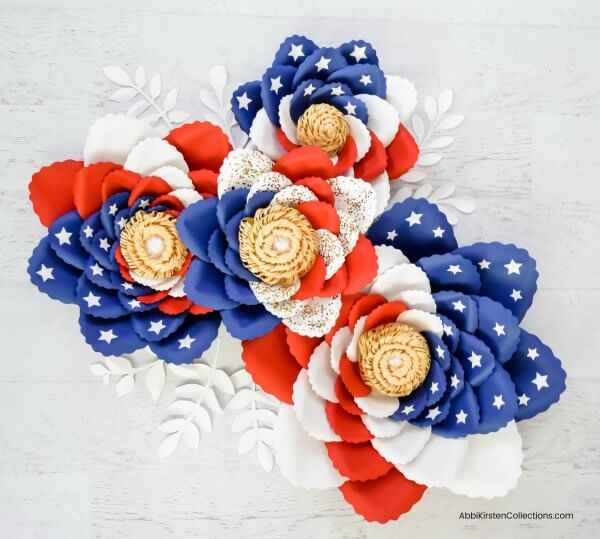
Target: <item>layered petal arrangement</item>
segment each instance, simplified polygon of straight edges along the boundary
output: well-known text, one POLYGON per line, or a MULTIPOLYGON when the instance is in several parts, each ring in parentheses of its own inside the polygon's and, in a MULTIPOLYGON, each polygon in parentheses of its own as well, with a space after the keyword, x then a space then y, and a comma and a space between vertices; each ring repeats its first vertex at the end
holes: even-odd
POLYGON ((309 339, 281 326, 264 337, 243 343, 243 358, 255 381, 285 403, 276 428, 276 454, 282 473, 295 484, 307 488, 339 487, 345 499, 365 518, 382 522, 397 518, 419 500, 426 487, 444 487, 466 496, 488 498, 503 495, 515 486, 521 471, 521 439, 515 423, 546 410, 565 390, 565 374, 558 359, 545 344, 518 326, 535 294, 537 274, 534 261, 523 248, 495 243, 480 243, 458 249, 451 226, 438 208, 424 200, 408 199, 384 213, 371 228, 368 236, 377 247, 378 273, 372 284, 360 293, 343 296, 341 313, 334 326, 323 339, 309 339))
POLYGON ((176 128, 164 139, 159 138, 143 121, 121 115, 108 115, 98 120, 92 127, 86 141, 83 161, 70 160, 51 164, 35 174, 30 184, 30 197, 36 212, 48 231, 30 257, 28 270, 32 283, 52 298, 79 305, 81 331, 90 347, 105 355, 122 355, 147 346, 161 358, 174 363, 190 362, 201 356, 217 335, 220 318, 211 307, 193 302, 184 292, 184 282, 194 257, 177 232, 177 224, 182 210, 200 200, 214 198, 217 193, 217 171, 231 147, 220 129, 208 123, 197 122, 176 128))

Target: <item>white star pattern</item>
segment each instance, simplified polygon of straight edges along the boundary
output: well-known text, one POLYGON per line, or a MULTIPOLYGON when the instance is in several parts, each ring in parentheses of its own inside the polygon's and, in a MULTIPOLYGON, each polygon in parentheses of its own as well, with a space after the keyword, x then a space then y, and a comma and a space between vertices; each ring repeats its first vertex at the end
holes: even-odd
POLYGON ((45 266, 43 263, 40 268, 36 273, 38 275, 42 278, 43 282, 45 282, 49 280, 54 280, 53 271, 54 268, 45 266))
POLYGON ((351 115, 355 115, 356 105, 351 104, 349 100, 348 102, 344 107, 344 108, 350 116, 351 115))
POLYGON ((445 357, 445 353, 444 349, 441 348, 439 344, 438 344, 435 351, 440 359, 445 357))
POLYGON ((118 207, 116 204, 112 204, 109 208, 109 214, 112 216, 116 215, 116 214, 118 211, 118 207))
POLYGON ((423 214, 418 214, 413 211, 412 211, 409 217, 408 217, 404 220, 409 223, 409 228, 416 224, 421 225, 421 219, 423 214))
POLYGON ((445 230, 438 226, 437 228, 432 230, 435 239, 436 238, 442 238, 445 232, 445 230))
POLYGON ((117 224, 121 229, 124 228, 127 223, 127 220, 123 217, 121 217, 117 223, 117 224))
POLYGON ((187 336, 182 339, 178 340, 179 344, 179 348, 177 349, 184 349, 182 348, 191 349, 192 343, 197 339, 193 338, 190 338, 192 337, 188 334, 187 336))
POLYGON ((503 325, 501 325, 497 322, 496 321, 494 328, 493 326, 493 331, 496 332, 498 337, 503 336, 505 336, 505 326, 503 325))
POLYGON ((320 59, 315 65, 316 68, 319 73, 321 70, 326 70, 329 68, 329 64, 331 61, 331 59, 328 59, 323 56, 322 55, 320 59))
POLYGON ((515 302, 522 299, 521 291, 519 290, 513 289, 511 294, 510 295, 510 296, 514 301, 515 302))
POLYGON ((402 414, 407 415, 408 415, 413 412, 415 410, 413 405, 407 405, 409 406, 404 406, 404 408, 402 410, 402 414))
POLYGON ((494 395, 494 399, 493 406, 500 410, 505 403, 503 400, 503 396, 501 395, 494 395))
POLYGON ((136 299, 132 299, 132 300, 128 302, 128 304, 132 310, 133 309, 139 308, 141 307, 141 303, 140 301, 136 299))
POLYGON ((280 89, 281 89, 283 85, 281 82, 281 76, 278 76, 278 77, 270 79, 271 83, 271 91, 273 91, 276 95, 280 89))
POLYGON ((453 308, 453 309, 462 313, 463 313, 466 308, 466 306, 461 302, 463 301, 459 300, 455 302, 452 302, 453 308))
POLYGON ((63 226, 60 232, 55 234, 55 236, 58 240, 59 241, 59 245, 67 244, 71 245, 70 238, 73 234, 69 232, 63 226))
POLYGON ((92 270, 92 275, 96 276, 101 275, 103 275, 104 269, 98 265, 98 263, 93 264, 95 265, 90 266, 91 272, 92 270))
POLYGON ((241 96, 237 96, 238 103, 239 109, 249 110, 249 104, 253 101, 247 96, 247 92, 244 92, 241 96))
POLYGON ((84 230, 83 228, 83 232, 86 238, 88 238, 88 239, 93 237, 94 231, 92 227, 88 224, 84 230))
POLYGON ((150 200, 148 199, 142 199, 139 204, 139 208, 144 209, 148 207, 150 203, 150 200))
POLYGON ((366 53, 366 46, 359 47, 359 46, 355 44, 354 49, 352 53, 350 53, 350 56, 354 57, 357 63, 362 59, 366 59, 367 58, 366 53))
POLYGON ((486 270, 490 268, 490 263, 488 260, 484 259, 478 263, 478 264, 481 270, 486 270))
POLYGON ((123 282, 122 284, 122 288, 125 290, 131 290, 133 289, 133 285, 132 284, 127 282, 123 282))
POLYGON ((340 84, 340 86, 332 88, 331 93, 331 95, 336 96, 341 96, 345 93, 340 84))
POLYGON ((527 406, 528 403, 530 399, 527 395, 528 394, 523 393, 522 395, 518 396, 519 405, 522 406, 527 406))
POLYGON ((117 338, 118 336, 114 333, 112 329, 111 329, 107 331, 100 330, 100 335, 98 339, 99 341, 103 341, 107 343, 107 344, 111 344, 111 341, 117 338))
POLYGON ((473 369, 476 367, 481 367, 481 363, 482 355, 477 354, 473 351, 472 350, 471 356, 467 358, 471 363, 471 368, 473 369))
POLYGON ((441 414, 441 410, 440 412, 439 407, 436 407, 429 410, 427 415, 426 418, 428 419, 435 420, 436 417, 441 414))
POLYGON ((100 296, 98 296, 94 295, 91 291, 89 291, 87 296, 83 298, 86 301, 88 308, 94 307, 95 306, 100 307, 100 296))
POLYGON ((511 259, 510 263, 504 265, 504 266, 507 270, 508 275, 515 274, 521 275, 520 274, 520 269, 522 265, 521 263, 518 263, 511 259))
POLYGON ((164 324, 162 319, 155 322, 150 322, 150 326, 148 331, 151 332, 155 333, 157 335, 166 327, 164 324))
POLYGON ((371 76, 369 75, 362 75, 359 80, 362 84, 366 86, 370 84, 372 84, 371 76))
POLYGON ((456 414, 456 423, 459 424, 459 423, 466 424, 466 419, 468 416, 468 414, 464 412, 464 411, 462 408, 458 414, 456 414))
POLYGON ((316 88, 311 82, 304 90, 304 96, 311 96, 312 94, 316 89, 316 88))
POLYGON ((392 230, 387 233, 387 239, 392 241, 396 238, 398 234, 397 234, 396 230, 392 230))
POLYGON ((431 385, 430 390, 432 394, 434 394, 439 391, 439 383, 437 382, 433 382, 431 385))
POLYGON ((291 44, 291 49, 289 53, 288 52, 288 56, 292 57, 294 61, 296 61, 301 57, 305 56, 304 52, 303 51, 303 44, 295 45, 296 44, 291 44))
POLYGON ((106 251, 108 251, 110 248, 110 243, 109 243, 107 238, 101 238, 100 241, 100 248, 106 251))
POLYGON ((451 274, 455 275, 458 273, 462 273, 462 270, 459 265, 449 265, 447 271, 453 273, 451 274))
POLYGON ((528 350, 527 357, 531 359, 533 361, 539 357, 539 352, 538 354, 537 348, 528 348, 528 350))
POLYGON ((454 390, 455 389, 459 386, 460 382, 460 379, 455 375, 457 374, 453 374, 453 375, 451 378, 451 386, 454 390))
POLYGON ((541 375, 538 371, 535 378, 532 381, 533 384, 536 385, 538 391, 540 391, 543 387, 548 388, 549 386, 548 382, 547 381, 548 376, 546 375, 541 375))
POLYGON ((448 336, 449 336, 453 335, 453 331, 451 326, 443 324, 443 332, 448 336))

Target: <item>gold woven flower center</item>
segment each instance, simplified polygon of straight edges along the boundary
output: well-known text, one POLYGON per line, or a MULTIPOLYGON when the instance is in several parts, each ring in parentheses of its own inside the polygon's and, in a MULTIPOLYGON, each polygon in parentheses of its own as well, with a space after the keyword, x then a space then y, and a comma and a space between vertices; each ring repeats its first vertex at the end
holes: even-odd
POLYGON ((318 251, 317 235, 307 218, 296 209, 275 204, 258 210, 253 217, 248 217, 242 220, 239 231, 240 257, 245 267, 264 282, 271 284, 290 285, 296 282, 307 273, 314 263, 318 251))
POLYGON ((406 396, 422 384, 429 370, 431 361, 429 347, 425 338, 416 330, 408 326, 398 323, 388 323, 367 331, 360 336, 358 343, 360 355, 359 366, 362 379, 370 387, 385 395, 399 397, 406 396))
POLYGON ((172 216, 163 212, 146 213, 139 210, 129 221, 121 233, 120 238, 121 253, 132 271, 146 278, 157 279, 170 277, 182 267, 186 260, 188 251, 178 236, 176 228, 176 219, 172 216))
POLYGON ((349 132, 349 126, 342 113, 336 108, 327 104, 316 104, 310 106, 300 117, 297 124, 297 138, 301 145, 315 145, 320 147, 330 156, 336 155, 340 152, 344 145, 349 132))

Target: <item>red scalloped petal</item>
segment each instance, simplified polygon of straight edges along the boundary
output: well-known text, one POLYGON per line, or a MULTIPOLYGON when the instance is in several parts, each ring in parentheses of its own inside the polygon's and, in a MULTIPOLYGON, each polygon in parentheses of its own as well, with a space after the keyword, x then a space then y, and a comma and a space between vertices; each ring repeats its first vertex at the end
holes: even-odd
POLYGON ((297 181, 295 184, 304 186, 310 189, 317 197, 321 201, 329 204, 333 206, 335 202, 335 196, 331 187, 327 181, 318 177, 308 177, 297 181))
POLYGON ((171 315, 177 315, 182 313, 188 310, 192 306, 192 302, 185 297, 166 297, 158 306, 158 310, 166 314, 171 315))
POLYGON ((137 299, 142 303, 147 304, 151 304, 159 301, 167 297, 169 290, 165 291, 156 291, 152 293, 144 295, 137 296, 136 300, 137 299))
POLYGON ((290 141, 281 128, 277 128, 277 136, 279 140, 279 141, 285 150, 289 152, 290 151, 294 149, 299 147, 299 146, 290 141))
POLYGON ((350 136, 348 136, 344 145, 344 146, 338 155, 338 159, 334 167, 334 175, 341 175, 354 165, 357 157, 357 148, 354 139, 350 136))
POLYGON ((347 355, 344 353, 341 358, 339 363, 340 377, 349 393, 354 397, 366 397, 371 393, 371 389, 364 383, 360 374, 360 370, 358 362, 354 362, 348 359, 347 355))
POLYGON ((330 345, 333 337, 338 330, 348 324, 348 317, 355 303, 365 295, 363 294, 353 294, 355 295, 342 296, 342 306, 337 320, 333 327, 325 337, 326 342, 330 345))
POLYGON ((35 212, 44 226, 49 227, 55 219, 66 213, 75 209, 75 205, 73 193, 77 174, 83 166, 83 162, 74 160, 68 160, 60 162, 56 162, 42 168, 32 176, 29 186, 30 198, 35 212))
POLYGON ((315 348, 322 342, 322 338, 315 337, 311 338, 294 333, 290 329, 285 327, 287 343, 290 351, 296 360, 303 368, 307 368, 311 356, 315 348))
POLYGON ((359 299, 353 306, 348 317, 348 324, 351 330, 353 331, 358 320, 363 316, 367 315, 377 307, 387 302, 387 300, 382 296, 378 294, 369 294, 359 299))
POLYGON ((296 206, 296 210, 302 213, 308 220, 315 230, 320 229, 326 229, 336 235, 339 234, 340 228, 340 220, 336 210, 332 205, 321 201, 310 201, 301 203, 296 206))
POLYGON ((343 382, 343 380, 338 376, 335 383, 334 389, 340 405, 347 413, 356 416, 362 416, 363 412, 358 406, 355 401, 353 396, 348 390, 343 382))
POLYGON ((311 298, 317 296, 320 291, 323 287, 325 280, 326 267, 322 255, 318 254, 313 265, 309 271, 301 278, 299 290, 294 294, 293 299, 302 300, 311 298))
POLYGON ((151 205, 152 208, 158 205, 164 205, 170 208, 179 212, 183 211, 185 207, 181 201, 176 197, 170 194, 165 194, 167 195, 162 195, 156 198, 151 205))
POLYGON ((117 170, 121 170, 121 165, 116 164, 109 162, 95 163, 80 169, 76 176, 73 193, 75 205, 79 214, 83 219, 87 219, 90 215, 99 210, 104 201, 102 197, 102 187, 108 175, 112 172, 117 170))
POLYGON ((205 192, 215 196, 217 195, 217 184, 218 174, 211 170, 203 169, 191 171, 188 175, 192 181, 196 190, 204 196, 205 192))
POLYGON ((354 176, 369 182, 371 181, 383 173, 386 169, 388 157, 387 159, 386 149, 376 135, 371 131, 369 131, 371 136, 371 144, 367 153, 354 167, 354 176))
POLYGON ((357 242, 353 250, 346 256, 346 267, 348 271, 348 281, 343 294, 348 294, 357 293, 373 281, 377 274, 378 268, 378 258, 374 247, 370 240, 361 234, 360 234, 357 242))
POLYGON ((186 259, 183 264, 181 268, 174 273, 173 276, 180 275, 184 275, 187 271, 190 265, 193 258, 193 255, 188 251, 187 256, 186 254, 186 259))
POLYGON ((138 284, 132 277, 129 272, 129 270, 127 266, 119 264, 119 271, 123 279, 131 283, 133 283, 138 284))
POLYGON ((279 159, 275 164, 273 168, 273 172, 279 172, 293 181, 312 176, 328 179, 336 175, 331 161, 327 154, 320 148, 316 146, 302 146, 292 150, 279 159))
POLYGON ((387 170, 390 180, 396 179, 410 170, 415 164, 419 155, 419 149, 414 139, 408 130, 401 124, 393 141, 387 148, 387 170))
POLYGON ((369 314, 365 322, 364 331, 367 331, 377 326, 395 322, 397 317, 408 308, 406 304, 400 301, 393 301, 379 306, 369 314))
POLYGON ((150 176, 140 180, 131 191, 128 201, 128 205, 132 206, 137 199, 145 195, 156 197, 168 194, 172 190, 169 184, 161 178, 150 176))
POLYGON ((112 195, 122 192, 131 192, 141 179, 141 176, 133 172, 119 169, 111 172, 107 175, 102 185, 101 190, 102 201, 104 202, 109 199, 112 195))
POLYGON ((121 266, 123 266, 128 269, 128 264, 123 255, 120 246, 120 242, 115 249, 114 254, 115 259, 117 263, 121 266))
POLYGON ((242 342, 242 358, 246 364, 246 369, 251 375, 253 379, 262 389, 280 400, 289 404, 293 403, 292 399, 293 385, 301 369, 288 347, 285 328, 283 324, 279 324, 273 331, 259 338, 242 342))
POLYGON ((364 424, 359 416, 348 413, 340 404, 326 401, 326 413, 328 421, 334 432, 340 436, 344 442, 359 443, 369 441, 373 437, 364 424))
POLYGON ((408 479, 393 467, 388 473, 376 479, 365 481, 348 481, 339 487, 344 498, 354 509, 358 513, 370 522, 376 521, 382 523, 398 519, 401 515, 410 511, 414 504, 419 501, 427 487, 416 483, 408 479))
POLYGON ((330 279, 326 280, 322 288, 317 295, 320 297, 332 297, 342 293, 345 288, 347 284, 347 271, 345 265, 342 265, 340 268, 330 279))
POLYGON ((182 153, 189 168, 193 170, 202 169, 208 169, 218 173, 224 159, 232 149, 231 145, 227 137, 220 128, 208 122, 197 121, 192 123, 186 124, 172 130, 166 138, 169 143, 173 145, 182 153))
POLYGON ((189 309, 189 312, 194 315, 202 315, 207 314, 213 312, 213 308, 205 307, 201 305, 192 304, 189 309))
POLYGON ((345 477, 352 481, 364 481, 376 479, 384 475, 395 466, 383 458, 373 447, 370 442, 358 443, 351 444, 344 442, 325 442, 329 457, 334 467, 345 477))

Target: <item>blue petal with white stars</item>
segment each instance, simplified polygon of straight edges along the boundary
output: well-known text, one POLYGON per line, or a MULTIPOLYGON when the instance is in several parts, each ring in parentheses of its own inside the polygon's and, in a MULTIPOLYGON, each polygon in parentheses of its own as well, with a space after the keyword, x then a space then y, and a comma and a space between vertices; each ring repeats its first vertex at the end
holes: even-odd
POLYGON ((375 50, 371 44, 363 40, 352 40, 341 45, 339 48, 340 53, 344 56, 350 65, 359 64, 369 64, 378 65, 379 61, 375 50))
POLYGON ((318 45, 305 36, 293 35, 285 39, 281 44, 275 55, 273 65, 286 65, 297 66, 304 61, 304 59, 318 49, 318 45))
POLYGON ((116 292, 98 286, 87 279, 85 275, 82 275, 79 280, 77 288, 77 302, 82 312, 101 318, 118 318, 127 314, 128 310, 124 308, 116 292))
POLYGON ((237 88, 233 93, 230 103, 236 120, 242 130, 248 134, 255 118, 258 112, 262 107, 261 88, 261 81, 253 81, 244 84, 237 88))
POLYGON ((83 221, 76 211, 72 211, 64 214, 55 220, 48 229, 48 235, 50 239, 50 245, 55 252, 64 262, 83 271, 88 256, 79 239, 79 231, 83 221))
POLYGON ((491 351, 485 344, 485 343, 473 335, 465 332, 460 332, 459 342, 456 350, 454 354, 460 362, 465 374, 465 378, 473 387, 482 384, 490 375, 493 371, 496 364, 494 357, 491 351))
POLYGON ((309 55, 305 59, 298 68, 293 80, 293 87, 295 88, 304 80, 314 78, 322 80, 326 80, 332 73, 348 65, 347 61, 337 49, 329 48, 322 48, 314 51, 309 55))
POLYGON ((131 319, 133 328, 138 335, 146 341, 153 342, 161 340, 167 337, 176 331, 183 323, 187 314, 174 315, 167 315, 157 310, 153 311, 136 313, 132 315, 131 319))
POLYGON ((368 94, 375 95, 383 99, 386 97, 386 81, 384 73, 375 65, 367 64, 360 64, 345 67, 337 71, 328 77, 327 83, 341 83, 347 86, 353 94, 368 94))
POLYGON ((496 364, 494 371, 490 377, 479 387, 473 387, 475 393, 477 397, 480 413, 480 421, 476 432, 480 434, 485 434, 496 431, 505 426, 514 419, 518 407, 515 387, 508 373, 498 364, 496 364))
POLYGON ((439 255, 434 255, 422 258, 416 262, 426 273, 428 277, 433 291, 448 290, 463 292, 469 294, 478 293, 481 286, 480 278, 476 268, 471 261, 457 254, 446 253, 439 255))
POLYGON ((103 204, 100 212, 101 214, 101 220, 104 228, 111 240, 115 240, 117 236, 115 232, 115 218, 119 211, 129 208, 128 207, 129 192, 120 192, 122 193, 117 193, 109 197, 103 204))
POLYGON ((131 319, 129 316, 116 319, 100 319, 82 312, 79 317, 79 321, 81 332, 87 342, 95 351, 107 356, 132 353, 137 350, 145 347, 147 343, 137 335, 132 326, 131 319))
POLYGON ((264 108, 270 121, 278 127, 280 126, 279 117, 279 105, 282 97, 286 95, 291 94, 293 90, 292 85, 297 69, 292 66, 277 65, 270 68, 266 71, 262 78, 261 91, 261 96, 264 108))
POLYGON ((460 330, 472 333, 477 329, 479 317, 478 318, 479 311, 477 302, 470 297, 458 292, 445 291, 435 293, 433 297, 435 301, 438 313, 442 314, 454 322, 454 323, 460 330))

